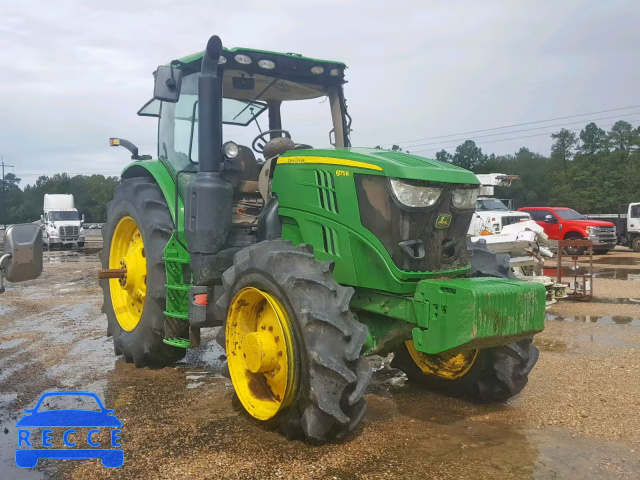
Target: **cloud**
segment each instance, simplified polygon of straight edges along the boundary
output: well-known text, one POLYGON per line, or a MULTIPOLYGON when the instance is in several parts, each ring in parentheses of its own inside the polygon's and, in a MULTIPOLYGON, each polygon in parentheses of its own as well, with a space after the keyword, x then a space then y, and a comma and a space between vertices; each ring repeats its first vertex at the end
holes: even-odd
MULTIPOLYGON (((345 61, 348 66, 346 92, 353 121, 353 144, 368 146, 393 143, 484 128, 638 104, 637 89, 640 73, 634 61, 640 33, 633 23, 640 13, 639 2, 553 1, 525 2, 429 1, 257 1, 79 1, 36 2, 27 1, 4 4, 0 30, 2 73, 0 80, 0 152, 27 184, 38 175, 64 171, 75 173, 118 172, 129 162, 126 151, 107 147, 109 136, 124 136, 138 145, 143 153, 155 153, 156 122, 135 116, 137 109, 152 96, 152 72, 157 65, 203 49, 209 35, 219 34, 226 46, 245 46, 345 61)), ((544 136, 481 144, 486 152, 509 153, 524 145, 548 154, 551 139, 544 136)), ((316 124, 306 121, 284 125, 302 142, 327 142, 326 118, 316 124)), ((434 156, 436 149, 452 145, 443 140, 441 145, 424 147, 426 156, 434 156)), ((322 106, 309 109, 321 116, 322 106)))

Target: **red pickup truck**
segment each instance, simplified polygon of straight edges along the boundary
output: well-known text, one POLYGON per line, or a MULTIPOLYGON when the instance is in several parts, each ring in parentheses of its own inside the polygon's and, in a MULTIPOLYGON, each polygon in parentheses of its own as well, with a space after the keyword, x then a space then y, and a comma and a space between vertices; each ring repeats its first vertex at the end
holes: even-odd
MULTIPOLYGON (((615 227, 614 223, 590 219, 572 209, 564 207, 525 207, 518 210, 531 214, 533 220, 543 227, 550 240, 575 239, 585 239, 593 241, 594 253, 599 254, 605 254, 610 250, 614 248, 617 242, 615 227)), ((584 249, 573 247, 564 248, 571 255, 576 255, 582 253, 584 249)))

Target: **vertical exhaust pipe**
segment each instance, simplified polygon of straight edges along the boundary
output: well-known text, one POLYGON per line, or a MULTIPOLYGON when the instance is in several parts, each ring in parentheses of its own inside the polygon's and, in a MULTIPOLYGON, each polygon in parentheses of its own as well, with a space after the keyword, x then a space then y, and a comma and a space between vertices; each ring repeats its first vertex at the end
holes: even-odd
POLYGON ((198 116, 199 122, 198 126, 199 142, 198 148, 199 156, 199 172, 219 172, 222 150, 222 77, 218 75, 218 64, 222 49, 222 44, 219 36, 212 36, 209 40, 202 60, 201 73, 198 79, 198 116))
POLYGON ((198 150, 199 168, 196 177, 185 186, 185 234, 191 257, 190 263, 195 285, 210 285, 220 282, 215 256, 225 245, 226 238, 231 224, 233 192, 232 186, 220 176, 220 167, 222 160, 222 112, 223 90, 222 75, 218 73, 219 58, 222 53, 222 44, 219 36, 212 36, 209 40, 202 60, 201 73, 198 80, 198 150))

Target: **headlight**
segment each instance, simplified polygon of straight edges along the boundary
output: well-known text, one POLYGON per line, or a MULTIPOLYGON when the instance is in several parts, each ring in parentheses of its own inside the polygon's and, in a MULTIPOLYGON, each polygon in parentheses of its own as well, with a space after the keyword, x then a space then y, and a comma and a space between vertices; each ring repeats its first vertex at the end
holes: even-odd
POLYGON ((239 153, 239 146, 232 141, 228 141, 230 142, 226 142, 223 146, 223 151, 225 156, 230 159, 233 159, 237 157, 239 153))
POLYGON ((475 208, 478 194, 478 189, 456 189, 453 191, 452 200, 453 206, 460 209, 468 209, 475 208))
POLYGON ((588 225, 585 229, 586 232, 589 236, 591 229, 591 227, 589 226, 588 225))
POLYGON ((442 188, 418 186, 410 184, 398 179, 390 179, 390 184, 393 195, 402 205, 409 207, 420 208, 429 207, 435 204, 439 197, 442 191, 442 188))
POLYGON ((52 237, 59 237, 59 235, 57 231, 53 230, 54 231, 49 232, 49 236, 52 237))
POLYGON ((84 235, 85 231, 84 228, 81 227, 79 230, 79 235, 84 235))

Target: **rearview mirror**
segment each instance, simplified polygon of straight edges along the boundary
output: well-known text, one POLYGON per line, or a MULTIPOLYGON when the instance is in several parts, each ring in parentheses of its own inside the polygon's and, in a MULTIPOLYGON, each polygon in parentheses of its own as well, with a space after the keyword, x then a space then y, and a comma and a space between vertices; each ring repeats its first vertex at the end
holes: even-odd
POLYGON ((8 281, 13 282, 19 282, 36 279, 41 273, 43 268, 43 244, 41 228, 35 224, 21 224, 8 227, 4 236, 4 253, 0 258, 0 268, 4 273, 8 281))
POLYGON ((155 76, 154 99, 171 103, 176 103, 179 99, 183 74, 182 70, 169 66, 159 66, 155 72, 155 76))
POLYGON ((557 223, 557 219, 552 215, 546 215, 544 218, 544 222, 547 223, 557 223))

